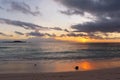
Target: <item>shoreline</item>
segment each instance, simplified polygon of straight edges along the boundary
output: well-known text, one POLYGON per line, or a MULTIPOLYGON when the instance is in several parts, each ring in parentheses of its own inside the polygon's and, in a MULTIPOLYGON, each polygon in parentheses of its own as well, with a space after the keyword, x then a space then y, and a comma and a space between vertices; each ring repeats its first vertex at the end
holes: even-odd
POLYGON ((99 70, 104 69, 115 68, 120 67, 120 59, 113 59, 101 60, 97 60, 83 59, 85 60, 68 61, 64 60, 56 61, 0 61, 0 73, 40 73, 55 72, 68 72, 72 71, 72 72, 76 71, 75 68, 75 66, 79 66, 79 70, 77 71, 86 71, 99 70))
POLYGON ((98 60, 89 60, 83 59, 85 60, 71 61, 55 61, 57 62, 49 61, 42 61, 44 62, 38 61, 4 61, 0 62, 0 80, 120 80, 120 59, 116 59, 98 60), (79 66, 79 71, 74 69, 77 64, 79 66), (45 70, 48 71, 52 71, 50 72, 45 72, 45 70), (80 70, 80 69, 84 69, 82 70, 80 70), (61 71, 63 72, 58 72, 61 71), (43 73, 42 71, 43 69, 43 73), (34 65, 35 64, 37 65, 34 65))
POLYGON ((83 71, 67 72, 60 72, 44 73, 6 73, 4 74, 0 73, 0 79, 3 80, 120 80, 120 67, 118 68, 105 69, 97 70, 87 71, 83 71))

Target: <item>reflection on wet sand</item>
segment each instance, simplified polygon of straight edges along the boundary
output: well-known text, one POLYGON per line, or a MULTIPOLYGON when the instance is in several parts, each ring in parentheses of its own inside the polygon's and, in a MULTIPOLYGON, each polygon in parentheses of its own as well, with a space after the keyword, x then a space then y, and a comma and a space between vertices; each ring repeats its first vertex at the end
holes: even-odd
POLYGON ((120 67, 120 60, 94 60, 96 61, 90 60, 79 60, 81 61, 77 61, 73 62, 75 61, 67 62, 65 62, 61 63, 63 62, 59 63, 61 62, 55 63, 54 68, 55 71, 54 72, 69 71, 76 71, 75 67, 76 68, 77 65, 78 67, 78 69, 76 70, 83 71, 93 70, 100 69, 109 68, 113 68, 120 67))
POLYGON ((74 62, 61 63, 57 63, 53 66, 55 66, 54 69, 55 67, 55 72, 66 71, 75 71, 75 69, 76 71, 75 67, 78 66, 78 69, 76 70, 82 71, 90 70, 94 69, 93 63, 87 60, 86 61, 74 62))
POLYGON ((79 65, 81 70, 92 70, 93 68, 93 66, 91 62, 87 61, 83 61, 82 63, 81 61, 79 65))
POLYGON ((77 72, 78 71, 84 71, 93 70, 100 69, 109 68, 113 68, 120 67, 120 62, 119 58, 118 60, 111 60, 113 59, 107 60, 85 60, 87 59, 83 60, 73 61, 62 60, 54 62, 55 61, 48 61, 44 62, 43 60, 43 62, 39 61, 16 61, 10 62, 12 61, 8 62, 0 62, 0 73, 25 73, 32 72, 36 73, 41 72, 63 72, 76 71, 75 67, 78 66, 77 72))

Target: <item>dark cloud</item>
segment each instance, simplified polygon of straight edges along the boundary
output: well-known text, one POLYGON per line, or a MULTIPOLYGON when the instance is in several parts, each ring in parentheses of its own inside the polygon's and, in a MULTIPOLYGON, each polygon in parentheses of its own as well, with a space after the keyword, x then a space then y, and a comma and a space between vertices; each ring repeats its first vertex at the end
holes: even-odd
POLYGON ((8 35, 4 33, 0 32, 0 35, 8 37, 12 37, 14 35, 8 35))
MULTIPOLYGON (((91 32, 90 34, 89 32, 87 36, 89 36, 89 38, 96 39, 120 39, 120 36, 114 36, 110 33, 106 33, 98 32, 91 32)), ((116 33, 119 34, 120 34, 120 33, 116 33)))
POLYGON ((99 15, 104 15, 111 16, 115 14, 119 14, 120 16, 120 1, 116 0, 108 0, 110 1, 104 0, 55 0, 59 2, 60 2, 68 8, 69 11, 70 9, 69 13, 73 14, 71 13, 78 14, 78 11, 80 15, 82 12, 82 14, 86 12, 97 15, 101 16, 99 15))
POLYGON ((7 19, 1 18, 0 19, 0 23, 5 24, 17 26, 21 27, 25 29, 39 30, 43 29, 41 30, 47 30, 48 28, 47 27, 43 27, 32 23, 25 22, 14 20, 7 19))
POLYGON ((27 36, 30 36, 41 37, 47 36, 52 37, 56 37, 56 35, 54 34, 45 33, 41 33, 37 31, 33 32, 27 33, 27 36))
POLYGON ((61 34, 60 37, 65 37, 66 35, 65 34, 61 34))
POLYGON ((72 36, 73 37, 78 37, 78 35, 74 33, 70 33, 66 35, 70 37, 72 36))
POLYGON ((45 34, 38 32, 31 32, 26 34, 29 36, 34 36, 41 37, 45 36, 45 34))
POLYGON ((50 28, 52 29, 61 31, 64 30, 58 27, 53 27, 55 28, 50 28))
POLYGON ((0 10, 1 8, 3 11, 4 8, 0 6, 0 10))
POLYGON ((68 32, 68 30, 67 29, 63 29, 58 27, 48 28, 50 27, 45 27, 31 23, 25 22, 14 20, 7 19, 1 18, 0 17, 0 22, 1 24, 5 24, 17 26, 21 27, 25 29, 29 29, 37 31, 42 30, 51 30, 51 29, 60 31, 64 31, 68 32))
POLYGON ((52 34, 46 33, 44 34, 50 37, 56 37, 56 34, 52 34))
MULTIPOLYGON (((65 34, 61 34, 60 37, 80 37, 84 38, 97 39, 120 39, 120 36, 114 36, 110 33, 96 32, 83 33, 79 33, 71 32, 72 33, 65 34)), ((120 34, 120 33, 116 33, 119 34, 120 34)))
POLYGON ((65 32, 71 32, 67 29, 64 29, 65 32))
MULTIPOLYGON (((33 10, 35 11, 31 10, 31 8, 28 4, 24 2, 10 1, 11 0, 7 1, 9 0, 4 0, 3 3, 9 5, 9 8, 6 10, 9 11, 14 12, 12 11, 20 12, 24 14, 29 14, 35 16, 40 15, 40 11, 37 9, 33 10)), ((36 8, 36 7, 35 6, 35 8, 36 8)))
POLYGON ((24 35, 24 33, 16 31, 14 32, 19 35, 24 35))
POLYGON ((81 33, 77 34, 73 33, 69 33, 68 35, 67 33, 67 36, 74 37, 84 37, 88 35, 81 33))
POLYGON ((69 30, 60 28, 61 27, 55 27, 51 28, 48 29, 58 30, 56 31, 60 31, 71 32, 69 30))
POLYGON ((105 32, 120 32, 120 20, 108 20, 104 19, 106 20, 102 20, 94 22, 88 22, 83 24, 79 24, 71 26, 71 28, 75 29, 75 32, 98 32, 96 31, 105 32))
POLYGON ((63 13, 67 15, 74 15, 72 14, 79 15, 84 15, 86 13, 92 14, 91 15, 96 17, 96 20, 93 22, 86 22, 83 24, 77 24, 72 26, 73 30, 74 28, 76 32, 98 32, 96 31, 105 32, 120 32, 120 1, 116 0, 108 0, 110 1, 106 0, 55 0, 61 3, 65 6, 66 6, 68 10, 64 11, 61 11, 61 13, 63 13))
POLYGON ((92 38, 92 39, 103 39, 103 36, 105 36, 106 37, 106 34, 105 33, 101 33, 99 34, 99 33, 92 32, 87 34, 87 36, 89 36, 89 38, 92 38), (101 34, 101 35, 100 35, 101 34))
POLYGON ((66 37, 64 36, 75 37, 84 37, 89 36, 87 34, 79 33, 77 34, 73 32, 66 34, 61 34, 60 37, 66 37))

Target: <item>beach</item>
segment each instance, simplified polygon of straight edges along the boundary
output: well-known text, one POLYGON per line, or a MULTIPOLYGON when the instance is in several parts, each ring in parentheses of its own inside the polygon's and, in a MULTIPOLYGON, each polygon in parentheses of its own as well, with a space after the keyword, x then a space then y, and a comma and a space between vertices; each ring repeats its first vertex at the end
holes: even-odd
POLYGON ((120 0, 0 0, 0 80, 120 80, 120 0))
POLYGON ((118 68, 105 69, 99 70, 86 71, 82 71, 66 72, 61 72, 45 73, 10 73, 0 74, 0 80, 120 80, 120 67, 118 68))

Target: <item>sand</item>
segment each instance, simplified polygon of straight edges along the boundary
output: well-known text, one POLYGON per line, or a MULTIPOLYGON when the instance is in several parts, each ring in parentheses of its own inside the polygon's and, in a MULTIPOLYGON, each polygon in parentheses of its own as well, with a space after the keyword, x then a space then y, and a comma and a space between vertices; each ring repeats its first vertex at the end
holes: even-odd
POLYGON ((0 80, 120 80, 120 68, 114 68, 112 69, 105 69, 99 70, 85 71, 81 71, 69 72, 65 72, 49 73, 10 73, 2 74, 1 72, 0 76, 0 80))

